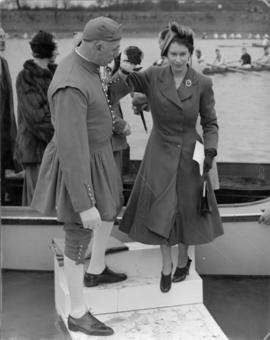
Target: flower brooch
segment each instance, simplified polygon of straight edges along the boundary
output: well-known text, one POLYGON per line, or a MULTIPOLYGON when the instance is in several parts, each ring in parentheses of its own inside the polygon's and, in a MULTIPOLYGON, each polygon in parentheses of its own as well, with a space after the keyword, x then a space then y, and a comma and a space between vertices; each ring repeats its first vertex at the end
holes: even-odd
POLYGON ((191 87, 192 83, 190 79, 188 79, 185 81, 185 85, 188 87, 191 87))

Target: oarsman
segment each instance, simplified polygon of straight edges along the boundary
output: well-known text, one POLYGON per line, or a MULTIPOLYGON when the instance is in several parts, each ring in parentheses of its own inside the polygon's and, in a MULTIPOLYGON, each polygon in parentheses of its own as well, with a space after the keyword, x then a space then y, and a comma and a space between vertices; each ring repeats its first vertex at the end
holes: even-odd
POLYGON ((270 59, 269 46, 265 46, 264 49, 263 55, 258 59, 255 62, 255 64, 263 66, 267 65, 267 66, 269 65, 270 67, 270 59))

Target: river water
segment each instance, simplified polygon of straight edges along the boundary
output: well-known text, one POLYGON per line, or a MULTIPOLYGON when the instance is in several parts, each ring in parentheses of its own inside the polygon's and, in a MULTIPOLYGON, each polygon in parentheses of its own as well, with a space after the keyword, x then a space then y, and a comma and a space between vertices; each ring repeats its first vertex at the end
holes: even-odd
MULTIPOLYGON (((246 72, 245 74, 239 73, 220 74, 212 76, 216 102, 216 108, 220 130, 220 137, 218 157, 218 161, 270 163, 270 72, 262 72, 258 73, 246 72)), ((252 40, 196 40, 196 48, 201 48, 206 61, 211 63, 214 58, 214 51, 217 46, 222 44, 227 46, 221 48, 222 53, 227 61, 240 59, 242 45, 246 46, 253 59, 259 58, 263 52, 261 48, 251 47, 252 40)), ((125 118, 132 127, 132 135, 128 139, 131 149, 131 158, 135 159, 142 158, 144 150, 149 134, 145 133, 140 117, 134 115, 131 108, 130 97, 126 96, 121 102, 125 118)), ((7 43, 6 50, 3 55, 8 60, 14 87, 16 77, 26 59, 31 58, 31 53, 28 40, 20 39, 10 39, 7 43)), ((145 38, 123 38, 121 48, 131 45, 137 45, 143 50, 145 55, 142 66, 146 67, 152 64, 159 55, 159 51, 156 37, 149 37, 145 38)), ((58 45, 60 54, 56 62, 60 61, 73 47, 72 39, 58 39, 58 45)), ((146 122, 150 131, 152 124, 150 113, 145 113, 146 122)), ((196 69, 195 60, 193 64, 196 69)))

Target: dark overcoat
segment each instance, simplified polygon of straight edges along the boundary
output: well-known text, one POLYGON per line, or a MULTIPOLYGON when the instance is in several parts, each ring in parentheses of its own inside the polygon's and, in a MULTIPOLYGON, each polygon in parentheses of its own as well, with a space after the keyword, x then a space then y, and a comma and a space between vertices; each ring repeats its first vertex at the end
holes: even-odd
POLYGON ((1 137, 0 141, 1 149, 1 168, 10 169, 14 169, 14 164, 13 155, 14 147, 17 131, 14 112, 13 95, 11 79, 7 60, 0 56, 0 117, 1 137))
POLYGON ((56 64, 49 64, 48 69, 42 68, 33 61, 35 60, 28 60, 23 64, 23 69, 19 73, 16 80, 16 86, 18 102, 18 108, 17 112, 18 118, 18 131, 16 140, 15 155, 17 161, 23 165, 32 164, 40 164, 42 159, 43 154, 47 145, 53 136, 54 130, 51 120, 51 115, 47 96, 47 92, 54 73, 56 68, 56 64))
POLYGON ((185 244, 200 244, 209 242, 218 236, 224 234, 214 194, 210 184, 209 200, 212 212, 203 216, 200 212, 200 196, 203 179, 199 172, 199 166, 193 159, 193 154, 196 141, 201 139, 196 130, 196 121, 200 114, 203 133, 204 147, 217 149, 218 141, 218 129, 216 113, 214 107, 214 97, 211 79, 204 76, 189 67, 181 85, 177 91, 170 65, 162 67, 151 67, 145 71, 130 75, 128 81, 135 91, 145 93, 148 99, 153 119, 153 127, 135 183, 120 228, 124 232, 129 234, 133 239, 146 244, 175 244, 181 242, 185 244))

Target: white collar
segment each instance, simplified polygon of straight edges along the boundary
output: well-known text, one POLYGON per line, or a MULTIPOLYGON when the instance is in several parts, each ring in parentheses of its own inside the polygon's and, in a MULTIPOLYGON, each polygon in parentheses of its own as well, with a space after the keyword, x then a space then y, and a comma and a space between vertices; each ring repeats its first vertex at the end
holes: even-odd
POLYGON ((76 46, 75 51, 80 57, 89 62, 91 61, 84 56, 78 51, 78 46, 77 48, 76 46))

